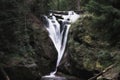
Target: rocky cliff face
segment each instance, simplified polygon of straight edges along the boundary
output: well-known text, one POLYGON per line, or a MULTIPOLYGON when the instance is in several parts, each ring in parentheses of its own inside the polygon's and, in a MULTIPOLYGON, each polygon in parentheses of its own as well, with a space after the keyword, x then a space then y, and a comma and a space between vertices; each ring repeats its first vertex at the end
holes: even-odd
POLYGON ((9 50, 7 51, 2 51, 3 49, 1 50, 0 55, 0 65, 1 69, 0 72, 1 74, 5 76, 8 75, 10 79, 15 80, 23 80, 23 77, 24 77, 24 80, 33 80, 35 78, 45 75, 49 74, 49 73, 55 69, 57 54, 57 52, 54 47, 53 44, 48 35, 48 33, 44 27, 44 21, 41 20, 43 19, 38 19, 37 17, 32 14, 28 14, 26 18, 26 31, 25 31, 24 30, 24 26, 21 26, 22 29, 23 27, 23 32, 19 30, 20 33, 14 35, 13 35, 16 30, 16 27, 15 30, 12 28, 10 29, 14 31, 11 34, 7 35, 1 35, 6 37, 10 37, 9 36, 16 39, 14 42, 10 42, 10 40, 9 39, 5 39, 7 40, 7 44, 12 44, 10 45, 3 46, 4 49, 8 49, 9 50), (5 46, 7 46, 11 48, 12 49, 9 49, 5 46), (21 74, 25 74, 27 76, 21 76, 23 75, 21 74), (7 74, 5 75, 4 75, 4 71, 7 74), (31 76, 30 78, 29 76, 29 72, 31 76), (14 47, 10 47, 11 46, 15 46, 14 47), (25 35, 24 36, 24 31, 25 33, 25 35), (10 74, 15 73, 12 75, 10 74), (12 51, 14 52, 9 52, 12 51), (10 36, 12 35, 14 36, 10 36), (18 73, 20 74, 17 74, 18 73))
MULTIPOLYGON (((92 16, 94 15, 83 14, 81 18, 74 24, 72 26, 69 33, 68 45, 66 53, 68 54, 68 59, 61 65, 60 70, 64 72, 65 73, 76 76, 82 78, 84 78, 86 80, 105 69, 111 65, 116 63, 117 59, 115 58, 119 55, 119 51, 118 48, 117 48, 110 46, 110 43, 106 40, 101 39, 101 36, 97 33, 91 25, 90 27, 90 23, 92 19, 92 16)), ((119 70, 117 67, 117 66, 112 69, 116 70, 116 67, 119 70)), ((111 79, 115 77, 117 76, 112 77, 110 76, 109 76, 111 79)), ((119 72, 120 71, 116 72, 115 73, 117 73, 118 75, 119 72)), ((113 71, 113 76, 114 74, 114 72, 113 71)), ((112 73, 111 74, 112 76, 112 73)))
POLYGON ((37 58, 36 63, 39 67, 40 71, 42 74, 43 75, 45 75, 49 73, 54 70, 54 68, 56 64, 56 62, 55 62, 57 57, 57 53, 53 45, 53 44, 48 35, 48 33, 45 28, 45 25, 43 23, 45 22, 42 22, 42 25, 35 22, 33 22, 32 26, 33 32, 34 34, 32 35, 31 42, 33 46, 35 53, 35 58, 36 60, 37 58))

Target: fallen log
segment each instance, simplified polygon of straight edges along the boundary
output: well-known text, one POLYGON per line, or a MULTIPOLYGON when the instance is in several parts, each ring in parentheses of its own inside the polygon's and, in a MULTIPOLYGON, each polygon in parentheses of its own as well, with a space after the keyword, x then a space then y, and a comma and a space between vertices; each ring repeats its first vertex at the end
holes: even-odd
POLYGON ((94 76, 87 80, 96 80, 96 78, 100 76, 114 67, 116 64, 113 64, 111 65, 106 68, 101 72, 98 74, 94 76))

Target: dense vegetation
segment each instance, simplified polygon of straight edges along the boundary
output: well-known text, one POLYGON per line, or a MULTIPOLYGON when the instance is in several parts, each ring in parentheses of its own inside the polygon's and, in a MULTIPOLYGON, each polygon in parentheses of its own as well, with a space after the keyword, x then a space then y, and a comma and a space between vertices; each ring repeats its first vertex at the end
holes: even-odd
MULTIPOLYGON (((60 70, 71 75, 73 75, 79 77, 80 72, 74 74, 75 71, 79 70, 83 69, 92 71, 92 70, 96 69, 100 71, 113 64, 116 63, 118 64, 120 61, 120 34, 120 0, 0 0, 0 78, 4 80, 8 80, 6 76, 10 76, 9 78, 13 80, 28 80, 32 80, 36 79, 40 76, 47 74, 52 70, 54 69, 55 62, 56 58, 56 51, 52 49, 54 48, 53 45, 49 39, 47 33, 43 27, 44 26, 42 20, 44 20, 40 17, 44 14, 48 14, 49 10, 81 10, 85 11, 82 17, 76 23, 71 26, 73 26, 70 31, 70 37, 68 45, 69 45, 68 49, 70 54, 70 61, 72 66, 67 66, 66 68, 66 64, 64 67, 61 66, 60 70), (37 68, 36 66, 29 69, 28 68, 24 70, 23 68, 19 68, 22 70, 27 72, 25 73, 30 73, 32 74, 28 74, 26 79, 22 78, 21 79, 22 72, 20 71, 17 72, 18 74, 17 77, 15 71, 17 71, 16 66, 21 66, 27 67, 25 66, 29 64, 37 64, 37 68), (29 77, 29 75, 33 75, 34 73, 34 77, 29 77), (96 63, 98 65, 92 65, 92 63, 96 63), (43 71, 44 69, 45 67, 47 71, 43 71), (10 72, 14 72, 13 76, 10 72), (73 67, 76 67, 74 72, 73 67), (54 55, 51 56, 52 52, 54 55), (19 74, 20 77, 18 77, 19 74), (98 62, 93 62, 96 61, 98 62), (50 66, 49 68, 47 67, 50 66)), ((116 69, 119 71, 120 73, 120 69, 116 69)), ((119 65, 116 66, 119 67, 119 65)), ((68 62, 69 64, 69 59, 68 62)))
POLYGON ((119 40, 120 36, 119 35, 120 29, 119 25, 120 27, 120 21, 119 23, 120 19, 120 6, 118 5, 120 2, 120 1, 116 0, 102 1, 100 1, 90 0, 88 4, 86 6, 86 10, 90 12, 91 13, 93 13, 94 17, 93 21, 92 26, 96 28, 98 32, 99 32, 104 36, 101 36, 105 38, 110 41, 111 41, 111 45, 116 45, 118 43, 119 45, 119 40))

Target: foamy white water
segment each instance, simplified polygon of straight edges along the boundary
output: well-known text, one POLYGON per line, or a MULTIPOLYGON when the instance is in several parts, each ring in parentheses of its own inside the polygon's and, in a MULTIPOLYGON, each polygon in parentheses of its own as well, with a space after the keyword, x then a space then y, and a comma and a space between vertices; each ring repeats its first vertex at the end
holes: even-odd
POLYGON ((54 77, 56 72, 57 72, 57 68, 59 65, 64 53, 66 47, 67 39, 68 34, 70 26, 72 25, 70 24, 76 22, 76 21, 80 16, 73 11, 68 11, 68 15, 64 15, 60 14, 62 15, 58 14, 58 15, 62 16, 63 19, 60 19, 58 20, 62 22, 62 25, 60 24, 54 15, 50 14, 51 18, 50 18, 46 16, 45 17, 48 23, 45 28, 46 28, 49 34, 49 36, 51 39, 58 53, 57 61, 56 66, 56 67, 55 71, 51 72, 50 75, 45 76, 48 77, 54 77))

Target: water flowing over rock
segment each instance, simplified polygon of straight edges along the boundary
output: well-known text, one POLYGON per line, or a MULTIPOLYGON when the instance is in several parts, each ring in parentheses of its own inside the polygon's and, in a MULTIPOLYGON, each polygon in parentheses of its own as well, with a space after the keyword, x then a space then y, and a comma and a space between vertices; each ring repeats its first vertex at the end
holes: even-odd
POLYGON ((54 75, 57 71, 57 67, 58 67, 63 56, 66 46, 67 38, 70 26, 71 26, 71 23, 74 23, 80 16, 73 11, 68 11, 68 15, 58 14, 50 13, 50 16, 49 17, 45 16, 46 19, 48 24, 45 25, 45 27, 47 30, 49 34, 49 36, 51 39, 57 51, 58 55, 57 60, 56 67, 55 71, 50 73, 50 76, 54 76, 54 75), (60 16, 62 19, 56 17, 56 16, 60 16))

